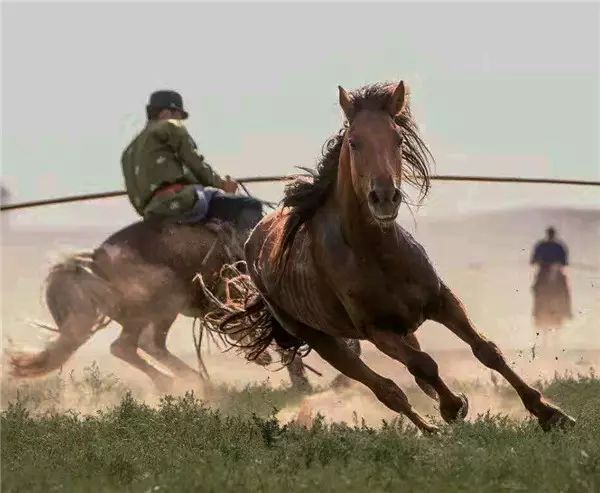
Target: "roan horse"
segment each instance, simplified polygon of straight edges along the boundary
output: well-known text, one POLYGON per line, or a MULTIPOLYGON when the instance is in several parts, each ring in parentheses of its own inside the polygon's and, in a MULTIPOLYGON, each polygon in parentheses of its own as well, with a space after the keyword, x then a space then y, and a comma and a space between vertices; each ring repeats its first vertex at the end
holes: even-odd
MULTIPOLYGON (((240 231, 226 223, 210 221, 203 224, 187 225, 150 220, 135 223, 112 235, 93 252, 74 256, 52 267, 46 282, 46 303, 57 327, 58 337, 39 353, 18 353, 11 356, 12 374, 18 377, 31 377, 43 375, 61 367, 75 351, 98 330, 114 320, 122 326, 121 334, 110 346, 111 353, 145 373, 162 393, 171 389, 173 378, 162 372, 139 355, 136 349, 140 348, 172 372, 175 377, 202 380, 201 375, 167 350, 166 341, 168 333, 178 314, 202 318, 208 301, 199 285, 193 282, 195 276, 200 273, 212 289, 217 289, 222 265, 239 260, 243 256, 242 245, 249 231, 240 231)), ((308 387, 300 358, 296 358, 289 372, 293 384, 300 387, 308 387)))
POLYGON ((431 432, 438 430, 414 410, 403 391, 392 381, 374 372, 343 342, 343 338, 369 340, 381 351, 404 364, 427 394, 439 396, 441 416, 448 422, 465 417, 468 405, 466 397, 454 393, 440 377, 436 362, 420 348, 414 332, 427 318, 441 323, 469 345, 479 361, 504 376, 517 392, 527 410, 537 417, 543 429, 574 422, 572 418, 544 400, 539 392, 523 381, 509 366, 497 346, 479 333, 468 318, 460 301, 437 275, 424 250, 395 220, 404 195, 400 187, 404 179, 419 185, 424 196, 429 186, 428 162, 430 155, 419 135, 406 101, 405 86, 400 84, 367 86, 350 95, 340 87, 338 99, 349 124, 328 143, 313 180, 299 180, 288 186, 282 207, 266 216, 254 229, 245 245, 245 256, 250 277, 260 295, 250 298, 245 309, 221 319, 221 330, 226 333, 229 325, 246 324, 248 331, 262 331, 261 344, 269 337, 299 346, 307 345, 343 374, 368 386, 380 401, 393 410, 404 414, 421 430, 431 432))

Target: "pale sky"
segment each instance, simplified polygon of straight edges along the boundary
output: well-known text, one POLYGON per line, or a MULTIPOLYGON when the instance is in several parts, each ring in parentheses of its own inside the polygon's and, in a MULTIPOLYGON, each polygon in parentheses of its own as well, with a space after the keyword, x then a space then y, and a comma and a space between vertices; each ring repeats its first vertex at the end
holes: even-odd
MULTIPOLYGON (((294 165, 314 166, 325 139, 341 126, 341 114, 337 105, 337 84, 352 89, 369 82, 404 79, 411 88, 413 105, 421 129, 437 160, 437 173, 600 179, 599 122, 600 8, 598 4, 538 3, 380 3, 307 3, 301 4, 247 3, 2 3, 2 179, 17 201, 122 188, 120 152, 144 123, 144 107, 151 90, 170 87, 181 92, 190 115, 188 127, 208 161, 221 173, 236 176, 292 173, 294 165)), ((600 204, 598 189, 437 184, 429 206, 431 213, 456 213, 534 205, 589 207, 600 204)), ((57 220, 82 221, 81 210, 105 224, 114 218, 92 214, 111 205, 56 209, 21 214, 26 223, 57 220)), ((269 198, 279 198, 281 188, 275 185, 254 189, 269 198)), ((115 210, 129 211, 123 201, 115 210)))

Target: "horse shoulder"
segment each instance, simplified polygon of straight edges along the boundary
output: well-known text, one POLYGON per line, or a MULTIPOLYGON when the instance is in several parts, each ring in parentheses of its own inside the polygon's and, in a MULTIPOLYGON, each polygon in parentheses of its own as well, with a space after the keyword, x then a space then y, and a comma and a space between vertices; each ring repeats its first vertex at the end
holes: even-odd
POLYGON ((268 299, 289 316, 305 325, 318 329, 325 326, 333 330, 340 317, 331 315, 337 313, 336 306, 339 305, 329 283, 324 280, 314 258, 315 241, 311 232, 310 221, 299 229, 289 249, 285 264, 280 264, 279 249, 286 214, 271 213, 254 230, 246 245, 246 258, 253 281, 265 299, 268 299))

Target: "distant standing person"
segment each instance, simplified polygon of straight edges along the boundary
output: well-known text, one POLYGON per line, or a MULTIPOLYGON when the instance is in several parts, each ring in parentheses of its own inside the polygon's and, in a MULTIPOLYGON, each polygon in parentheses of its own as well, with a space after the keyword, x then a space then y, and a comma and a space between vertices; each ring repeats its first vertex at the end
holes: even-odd
POLYGON ((552 227, 548 227, 546 231, 546 238, 538 242, 533 249, 530 264, 537 267, 535 280, 532 288, 534 301, 533 306, 533 314, 535 325, 538 329, 546 331, 560 328, 564 322, 572 317, 570 292, 564 268, 568 265, 568 248, 564 243, 556 238, 556 230, 552 227))

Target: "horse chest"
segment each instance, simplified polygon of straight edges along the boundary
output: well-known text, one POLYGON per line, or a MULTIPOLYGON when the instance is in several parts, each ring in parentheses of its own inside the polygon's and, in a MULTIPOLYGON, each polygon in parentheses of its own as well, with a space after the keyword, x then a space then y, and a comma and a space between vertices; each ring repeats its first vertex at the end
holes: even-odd
POLYGON ((344 305, 355 326, 364 334, 371 328, 376 327, 380 329, 398 331, 405 333, 413 332, 425 319, 426 308, 431 299, 431 292, 426 285, 411 279, 400 280, 396 279, 392 282, 382 274, 377 280, 373 275, 368 276, 368 282, 364 282, 366 276, 357 276, 355 282, 347 283, 341 294, 344 299, 344 305))
POLYGON ((328 248, 322 251, 336 252, 335 256, 325 253, 323 265, 339 300, 359 337, 366 337, 370 328, 398 331, 405 333, 413 332, 426 318, 427 308, 439 291, 439 279, 420 246, 407 241, 391 254, 379 255, 366 251, 361 252, 348 248, 341 248, 338 241, 336 249, 328 248))

